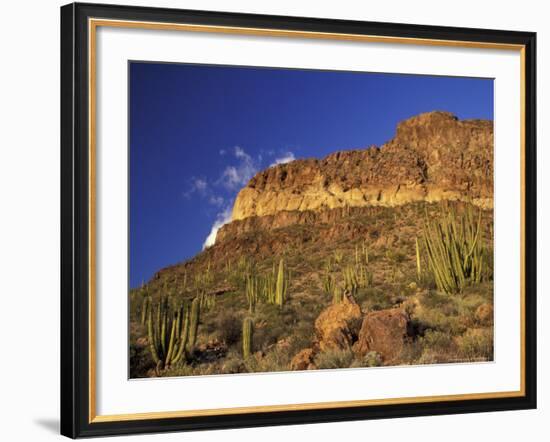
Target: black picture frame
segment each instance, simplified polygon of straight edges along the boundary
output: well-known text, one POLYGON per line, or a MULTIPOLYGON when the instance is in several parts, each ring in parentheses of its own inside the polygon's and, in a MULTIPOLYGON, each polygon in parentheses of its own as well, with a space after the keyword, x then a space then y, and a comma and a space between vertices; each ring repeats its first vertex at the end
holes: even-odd
POLYGON ((72 3, 61 8, 61 434, 73 438, 94 436, 294 424, 479 412, 536 408, 536 114, 536 33, 524 32, 337 20, 140 7, 72 3), (524 257, 524 392, 524 396, 330 408, 311 410, 279 411, 192 417, 174 417, 96 422, 90 419, 89 335, 90 331, 89 282, 90 246, 87 234, 90 222, 89 205, 90 192, 88 176, 90 160, 87 147, 89 138, 89 77, 89 35, 88 18, 110 19, 170 23, 179 23, 263 29, 275 29, 321 33, 366 35, 520 45, 524 48, 524 239, 525 248, 524 257))

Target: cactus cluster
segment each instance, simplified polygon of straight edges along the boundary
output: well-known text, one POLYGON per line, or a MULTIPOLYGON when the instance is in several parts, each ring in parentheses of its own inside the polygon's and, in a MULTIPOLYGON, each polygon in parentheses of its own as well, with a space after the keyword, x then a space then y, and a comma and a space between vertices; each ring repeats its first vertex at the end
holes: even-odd
POLYGON ((422 245, 427 257, 427 262, 430 270, 433 274, 436 284, 439 290, 448 294, 454 294, 460 292, 468 284, 481 282, 487 276, 487 252, 483 239, 483 234, 481 226, 482 214, 481 209, 476 218, 471 207, 458 216, 453 209, 443 214, 438 218, 431 220, 426 216, 422 238, 422 245))
POLYGON ((248 305, 248 309, 250 313, 254 313, 259 296, 260 288, 261 283, 259 278, 254 275, 247 275, 246 280, 245 293, 248 305))
POLYGON ((331 294, 333 293, 336 286, 336 281, 335 276, 327 271, 323 274, 322 278, 323 290, 326 294, 331 294))
POLYGON ((322 275, 322 286, 325 293, 332 295, 332 303, 338 303, 342 301, 344 292, 348 292, 350 295, 355 296, 359 288, 366 288, 373 285, 373 274, 369 270, 369 252, 365 241, 361 244, 355 246, 355 253, 353 257, 347 260, 350 264, 339 266, 344 261, 344 257, 339 255, 341 252, 335 252, 333 259, 329 258, 326 263, 324 271, 322 275), (333 274, 336 266, 340 267, 340 278, 333 274))
POLYGON ((147 328, 150 353, 156 365, 160 368, 167 368, 185 359, 185 352, 190 332, 190 326, 192 319, 188 309, 183 305, 174 311, 170 307, 168 298, 165 297, 160 300, 155 312, 153 312, 152 303, 152 298, 149 299, 149 305, 147 317, 147 328))
POLYGON ((246 298, 249 312, 252 313, 255 311, 256 304, 261 300, 269 304, 274 304, 282 307, 285 302, 287 296, 290 283, 290 279, 291 275, 285 264, 284 259, 280 258, 278 267, 274 264, 271 272, 264 275, 260 275, 250 274, 246 276, 246 282, 244 291, 246 298))
POLYGON ((368 265, 369 263, 369 255, 368 248, 365 241, 363 241, 360 248, 358 244, 355 247, 355 264, 357 265, 364 264, 368 265))
POLYGON ((200 290, 209 285, 213 282, 214 276, 212 271, 210 262, 209 261, 206 267, 203 272, 199 272, 194 274, 194 284, 196 290, 200 290))
POLYGON ((207 293, 204 289, 200 289, 198 292, 197 298, 199 299, 200 307, 200 308, 204 310, 208 310, 212 309, 215 305, 216 304, 216 300, 215 295, 211 293, 207 293))
POLYGON ((343 268, 342 273, 344 284, 344 289, 354 296, 359 288, 366 288, 372 285, 373 281, 373 274, 369 271, 367 266, 361 263, 354 265, 349 265, 343 268))

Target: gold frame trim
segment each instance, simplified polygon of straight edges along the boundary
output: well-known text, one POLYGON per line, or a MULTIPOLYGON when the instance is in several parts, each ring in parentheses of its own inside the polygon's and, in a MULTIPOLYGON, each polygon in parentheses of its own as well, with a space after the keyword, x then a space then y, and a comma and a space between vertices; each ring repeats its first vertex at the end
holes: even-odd
POLYGON ((89 317, 89 423, 94 423, 207 416, 232 415, 251 413, 267 413, 272 412, 372 406, 379 405, 411 404, 433 402, 523 397, 525 393, 525 312, 525 130, 525 45, 466 41, 429 39, 319 32, 188 24, 102 19, 89 18, 88 22, 89 48, 89 171, 89 317), (121 414, 101 415, 96 414, 96 280, 96 87, 96 31, 99 26, 108 27, 212 33, 335 40, 379 43, 505 50, 520 51, 520 160, 521 176, 520 191, 521 195, 520 258, 520 390, 514 391, 395 398, 260 406, 121 414))

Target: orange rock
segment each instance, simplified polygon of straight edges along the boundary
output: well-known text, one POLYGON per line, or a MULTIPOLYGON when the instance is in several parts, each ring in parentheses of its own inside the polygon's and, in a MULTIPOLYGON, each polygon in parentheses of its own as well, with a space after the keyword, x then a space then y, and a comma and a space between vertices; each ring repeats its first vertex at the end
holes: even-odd
POLYGON ((405 311, 399 308, 395 308, 367 313, 364 318, 357 342, 353 345, 353 351, 360 356, 365 356, 369 351, 374 351, 380 354, 385 363, 390 363, 398 357, 402 350, 405 339, 407 335, 407 329, 409 318, 405 311))
POLYGON ((315 331, 319 347, 321 351, 332 350, 350 350, 359 331, 362 314, 359 305, 345 296, 342 303, 331 305, 321 312, 315 322, 315 331))
POLYGON ((311 369, 315 369, 316 368, 313 362, 315 355, 315 351, 311 348, 306 348, 297 353, 293 358, 290 363, 290 369, 295 371, 299 371, 311 369))

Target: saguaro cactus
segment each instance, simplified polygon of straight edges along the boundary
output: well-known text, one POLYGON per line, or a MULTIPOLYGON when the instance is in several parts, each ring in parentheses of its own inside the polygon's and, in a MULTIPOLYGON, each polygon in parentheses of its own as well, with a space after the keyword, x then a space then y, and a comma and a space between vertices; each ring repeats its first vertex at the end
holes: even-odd
POLYGON ((252 347, 253 331, 253 322, 251 318, 246 318, 243 320, 242 331, 242 343, 243 357, 244 359, 248 358, 251 354, 252 347))

